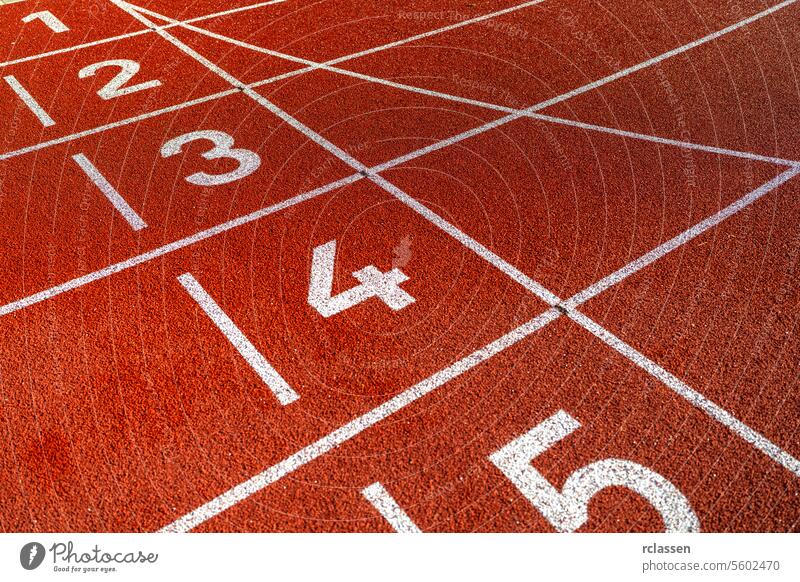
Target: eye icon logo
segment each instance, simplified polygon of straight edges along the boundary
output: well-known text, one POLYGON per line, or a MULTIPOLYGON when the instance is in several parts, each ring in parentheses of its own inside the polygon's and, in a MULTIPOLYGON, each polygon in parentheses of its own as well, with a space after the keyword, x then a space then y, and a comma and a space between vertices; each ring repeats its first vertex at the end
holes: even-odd
POLYGON ((33 570, 39 567, 45 558, 45 549, 43 545, 37 542, 30 542, 23 546, 20 553, 20 562, 23 568, 27 570, 33 570))

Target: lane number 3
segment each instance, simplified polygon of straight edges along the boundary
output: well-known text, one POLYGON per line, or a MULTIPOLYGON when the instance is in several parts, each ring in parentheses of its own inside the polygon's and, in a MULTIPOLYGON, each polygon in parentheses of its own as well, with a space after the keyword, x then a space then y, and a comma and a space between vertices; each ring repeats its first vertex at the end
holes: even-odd
POLYGON ((234 138, 225 132, 210 130, 201 130, 185 134, 172 139, 165 143, 161 149, 161 155, 165 158, 180 154, 186 144, 199 140, 206 140, 212 143, 213 147, 201 155, 206 160, 224 159, 232 159, 238 162, 238 167, 231 171, 223 174, 210 174, 203 172, 199 172, 186 177, 186 181, 192 184, 202 186, 216 186, 236 181, 248 176, 257 170, 261 164, 261 159, 259 155, 251 150, 234 148, 234 138))

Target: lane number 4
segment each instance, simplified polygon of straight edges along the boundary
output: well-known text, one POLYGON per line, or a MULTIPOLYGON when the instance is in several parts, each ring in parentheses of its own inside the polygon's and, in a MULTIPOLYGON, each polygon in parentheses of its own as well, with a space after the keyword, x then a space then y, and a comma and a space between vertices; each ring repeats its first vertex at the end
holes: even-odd
POLYGON ((311 270, 308 298, 308 302, 325 318, 332 317, 373 297, 377 297, 393 310, 397 311, 415 302, 414 298, 400 287, 400 284, 408 280, 408 276, 397 268, 385 273, 378 270, 373 264, 351 274, 362 284, 332 296, 334 268, 337 241, 333 240, 314 249, 311 270))

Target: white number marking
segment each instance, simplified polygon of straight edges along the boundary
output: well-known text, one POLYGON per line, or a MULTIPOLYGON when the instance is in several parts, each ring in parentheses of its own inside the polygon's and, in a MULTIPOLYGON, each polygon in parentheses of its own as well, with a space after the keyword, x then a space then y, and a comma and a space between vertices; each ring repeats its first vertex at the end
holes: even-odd
POLYGON ((588 505, 591 498, 602 489, 613 486, 625 487, 644 497, 660 514, 667 532, 694 532, 700 529, 699 520, 684 495, 670 482, 659 474, 641 465, 627 460, 611 459, 599 461, 578 469, 567 479, 561 493, 530 464, 532 460, 582 426, 579 422, 562 410, 491 455, 489 459, 545 517, 558 532, 573 532, 588 521, 588 505))
POLYGON ((408 276, 396 268, 387 273, 383 273, 374 266, 370 265, 351 274, 362 284, 332 297, 333 280, 336 249, 336 240, 314 248, 308 297, 308 302, 324 317, 331 317, 365 301, 372 297, 377 297, 393 310, 397 311, 415 302, 414 298, 399 287, 399 284, 408 280, 408 276))
POLYGON ((199 172, 186 177, 187 182, 201 186, 216 186, 236 181, 248 176, 257 170, 261 164, 261 159, 258 154, 250 150, 233 148, 234 138, 225 132, 208 130, 201 130, 182 135, 172 139, 164 144, 161 149, 161 155, 165 158, 179 154, 185 144, 198 140, 207 140, 213 143, 214 147, 201 155, 205 160, 212 160, 222 158, 229 158, 237 161, 240 165, 234 170, 225 174, 215 175, 199 172))
POLYGON ((22 85, 12 74, 4 77, 5 81, 29 109, 37 118, 44 127, 49 127, 55 125, 55 122, 28 91, 22 85))
POLYGON ((153 80, 129 86, 124 86, 140 71, 140 64, 135 61, 127 59, 115 59, 100 62, 89 65, 81 69, 78 74, 79 78, 84 79, 95 75, 100 69, 108 67, 116 67, 121 70, 102 88, 97 93, 103 100, 108 100, 128 95, 137 92, 160 86, 161 82, 158 80, 153 80))
POLYGON ((420 529, 408 516, 380 482, 376 482, 362 490, 362 494, 386 520, 397 533, 421 533, 420 529))
POLYGON ((49 11, 46 10, 30 14, 22 19, 22 22, 27 23, 33 22, 35 20, 39 20, 42 22, 55 33, 61 33, 68 32, 70 29, 59 19, 49 11))
POLYGON ((137 231, 147 227, 147 225, 141 217, 132 209, 121 195, 108 181, 90 160, 83 153, 73 155, 73 159, 111 203, 114 207, 125 219, 129 224, 133 230, 137 231))
POLYGON ((198 304, 227 339, 232 344, 270 389, 282 405, 288 405, 300 397, 270 364, 222 309, 190 273, 186 273, 178 277, 179 281, 189 294, 198 304))

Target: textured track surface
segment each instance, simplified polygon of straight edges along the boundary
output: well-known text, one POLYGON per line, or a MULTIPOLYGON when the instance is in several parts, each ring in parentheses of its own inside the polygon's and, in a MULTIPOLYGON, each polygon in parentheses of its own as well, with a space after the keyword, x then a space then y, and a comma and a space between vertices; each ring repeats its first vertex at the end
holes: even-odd
POLYGON ((800 531, 800 312, 799 61, 800 6, 793 2, 650 1, 320 1, 228 2, 26 0, 0 6, 0 338, 0 528, 4 531, 653 531, 800 531))

